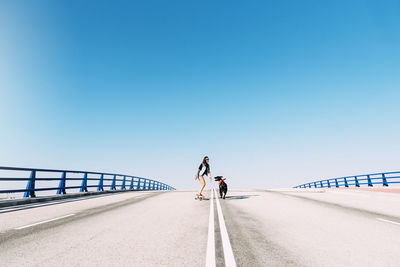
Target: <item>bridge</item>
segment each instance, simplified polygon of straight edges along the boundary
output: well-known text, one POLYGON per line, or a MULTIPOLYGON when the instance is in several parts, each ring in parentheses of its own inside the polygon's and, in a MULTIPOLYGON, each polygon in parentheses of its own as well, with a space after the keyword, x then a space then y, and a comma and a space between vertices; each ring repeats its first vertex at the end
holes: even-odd
POLYGON ((0 182, 23 182, 27 185, 25 189, 0 187, 2 194, 24 193, 15 199, 0 200, 0 266, 250 266, 398 266, 398 253, 400 246, 400 200, 399 189, 392 186, 367 185, 340 187, 317 187, 302 186, 295 188, 268 190, 229 190, 226 199, 219 199, 215 184, 209 184, 204 194, 207 198, 202 201, 194 200, 194 191, 178 190, 155 179, 140 178, 128 175, 83 172, 61 170, 3 169, 9 173, 0 175, 0 182), (57 182, 55 186, 43 182, 57 182), (48 195, 34 194, 47 191, 48 195), (103 188, 99 187, 101 176, 103 188))

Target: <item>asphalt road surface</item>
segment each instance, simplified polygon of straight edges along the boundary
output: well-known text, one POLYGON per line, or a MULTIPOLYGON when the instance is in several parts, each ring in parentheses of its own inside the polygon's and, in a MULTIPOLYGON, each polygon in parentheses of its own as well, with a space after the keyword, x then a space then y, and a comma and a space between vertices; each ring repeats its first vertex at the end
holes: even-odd
POLYGON ((128 192, 103 196, 94 196, 83 199, 66 200, 0 209, 0 266, 214 266, 400 266, 400 197, 396 194, 365 192, 358 192, 292 191, 229 191, 226 199, 216 200, 209 190, 204 193, 208 199, 200 201, 194 199, 194 192, 182 191, 156 192, 128 192), (377 203, 371 210, 371 203, 377 203))

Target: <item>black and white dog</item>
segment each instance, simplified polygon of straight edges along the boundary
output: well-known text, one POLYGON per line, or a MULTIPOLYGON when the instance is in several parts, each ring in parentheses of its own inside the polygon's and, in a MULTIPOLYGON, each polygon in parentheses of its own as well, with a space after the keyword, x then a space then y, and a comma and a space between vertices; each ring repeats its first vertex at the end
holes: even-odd
POLYGON ((222 177, 224 176, 216 176, 215 179, 215 181, 218 181, 219 187, 220 198, 226 199, 225 198, 228 188, 227 185, 224 180, 226 179, 222 177))

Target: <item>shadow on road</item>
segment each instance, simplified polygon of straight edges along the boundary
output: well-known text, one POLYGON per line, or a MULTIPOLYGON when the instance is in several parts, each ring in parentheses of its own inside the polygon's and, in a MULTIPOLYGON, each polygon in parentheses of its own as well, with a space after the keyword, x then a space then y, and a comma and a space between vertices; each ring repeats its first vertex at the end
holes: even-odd
POLYGON ((226 200, 234 200, 247 199, 251 197, 260 196, 258 195, 242 195, 238 196, 226 196, 226 200))

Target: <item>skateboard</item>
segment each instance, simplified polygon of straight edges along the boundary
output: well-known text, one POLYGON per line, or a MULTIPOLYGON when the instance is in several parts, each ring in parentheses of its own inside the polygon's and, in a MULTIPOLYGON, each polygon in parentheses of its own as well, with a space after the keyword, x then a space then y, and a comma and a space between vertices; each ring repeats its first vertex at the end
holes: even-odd
POLYGON ((204 198, 204 196, 200 196, 196 194, 195 199, 196 200, 200 200, 201 202, 204 198))

